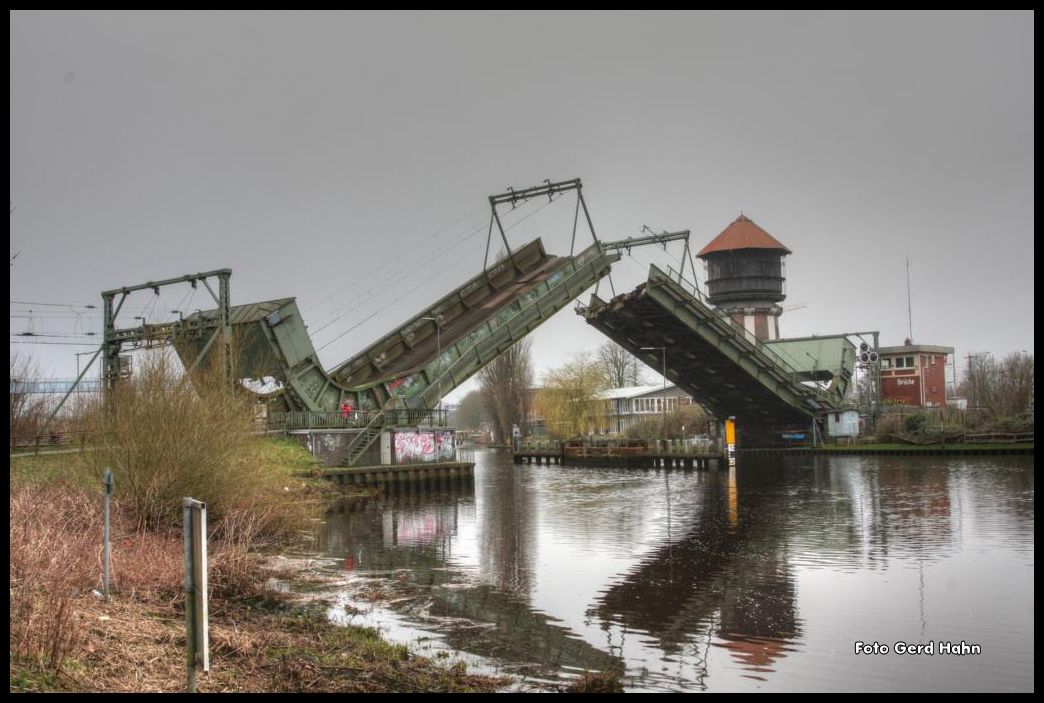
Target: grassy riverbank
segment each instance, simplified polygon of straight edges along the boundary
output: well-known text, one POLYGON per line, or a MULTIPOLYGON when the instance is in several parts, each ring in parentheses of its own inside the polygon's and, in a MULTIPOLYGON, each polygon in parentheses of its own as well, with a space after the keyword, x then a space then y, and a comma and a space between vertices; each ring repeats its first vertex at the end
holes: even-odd
MULTIPOLYGON (((101 589, 101 489, 95 455, 67 454, 11 460, 11 590, 10 691, 127 692, 179 691, 185 689, 184 598, 182 591, 183 545, 180 529, 159 519, 164 510, 145 496, 120 495, 129 482, 119 470, 112 517, 112 598, 106 603, 94 592, 101 589)), ((329 624, 323 604, 296 605, 265 590, 265 583, 272 576, 286 577, 267 568, 260 552, 300 538, 275 511, 287 511, 296 521, 309 514, 316 520, 332 491, 325 482, 298 477, 314 466, 311 456, 294 445, 266 440, 250 447, 253 472, 278 490, 280 501, 257 506, 267 512, 263 529, 249 513, 230 503, 213 525, 210 547, 211 672, 198 676, 199 691, 319 692, 428 691, 496 691, 508 681, 467 674, 462 665, 446 667, 381 640, 375 631, 329 624)))

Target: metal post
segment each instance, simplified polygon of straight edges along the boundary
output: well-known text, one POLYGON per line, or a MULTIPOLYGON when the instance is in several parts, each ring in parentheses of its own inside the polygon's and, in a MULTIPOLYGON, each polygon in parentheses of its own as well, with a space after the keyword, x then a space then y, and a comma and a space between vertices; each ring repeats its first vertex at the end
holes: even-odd
POLYGON ((119 343, 112 340, 115 333, 114 321, 115 315, 113 308, 114 293, 110 294, 103 294, 103 342, 102 346, 103 354, 102 379, 107 401, 113 389, 118 372, 118 365, 119 343))
POLYGON ((500 232, 500 240, 504 242, 504 247, 507 251, 507 258, 512 260, 512 265, 518 266, 515 262, 515 255, 512 251, 512 245, 507 243, 507 236, 504 232, 504 227, 500 223, 500 216, 497 212, 497 207, 491 200, 490 204, 493 208, 493 219, 495 219, 497 223, 497 228, 500 232))
POLYGON ((192 531, 191 527, 192 515, 191 499, 185 498, 183 502, 184 563, 184 580, 186 631, 187 692, 196 693, 196 654, 194 581, 192 572, 193 568, 193 558, 192 531))
POLYGON ((442 314, 428 317, 420 317, 421 320, 433 321, 436 325, 437 345, 437 355, 434 364, 436 377, 438 381, 437 387, 438 401, 436 416, 436 425, 438 425, 441 419, 442 404, 441 385, 441 381, 442 371, 440 363, 441 355, 441 328, 442 314))
MULTIPOLYGON (((441 323, 440 316, 436 316, 437 348, 437 364, 440 364, 441 360, 441 323)), ((439 396, 438 405, 438 413, 439 421, 441 422, 442 401, 441 388, 441 365, 439 366, 438 387, 437 391, 439 396)))
POLYGON ((662 427, 663 437, 666 442, 667 438, 667 429, 666 425, 667 413, 666 378, 666 348, 662 347, 662 354, 663 364, 662 369, 663 383, 662 402, 662 427))
POLYGON ((190 693, 196 692, 196 667, 200 667, 205 672, 209 671, 209 653, 207 587, 206 506, 204 502, 185 497, 183 501, 183 526, 185 545, 184 563, 185 569, 184 590, 185 594, 187 689, 190 693))
POLYGON ((735 420, 735 416, 730 416, 725 422, 725 434, 727 462, 730 468, 736 466, 736 443, 735 420))
POLYGON ((107 601, 110 594, 110 497, 113 493, 115 484, 114 477, 110 469, 107 466, 104 471, 104 517, 103 540, 103 594, 107 601))
POLYGON ((661 400, 662 406, 662 434, 665 441, 667 437, 666 422, 666 408, 667 404, 666 391, 666 347, 661 346, 659 347, 641 347, 640 350, 661 350, 662 354, 663 397, 661 400))
POLYGON ((104 346, 95 351, 94 355, 82 372, 78 373, 77 378, 58 404, 50 413, 44 423, 43 430, 45 433, 49 428, 51 423, 71 395, 79 384, 82 379, 104 348, 104 346))
POLYGON ((232 326, 230 312, 230 292, 229 287, 230 272, 222 272, 218 274, 219 280, 219 294, 220 298, 219 305, 220 322, 222 327, 222 338, 223 352, 222 356, 223 370, 223 380, 226 386, 231 383, 233 371, 231 343, 232 345, 232 326))

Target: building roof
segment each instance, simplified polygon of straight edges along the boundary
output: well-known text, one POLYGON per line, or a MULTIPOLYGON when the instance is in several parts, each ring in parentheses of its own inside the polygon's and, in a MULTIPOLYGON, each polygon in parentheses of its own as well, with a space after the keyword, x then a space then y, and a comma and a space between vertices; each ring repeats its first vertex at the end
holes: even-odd
MULTIPOLYGON (((229 322, 234 325, 254 322, 263 318, 295 301, 295 298, 291 297, 240 305, 230 306, 229 313, 229 322)), ((191 315, 185 316, 184 321, 191 321, 199 318, 210 321, 217 321, 220 312, 216 309, 194 311, 191 315)))
POLYGON ((780 250, 786 254, 792 253, 789 249, 744 215, 741 215, 727 227, 698 253, 697 257, 703 257, 709 254, 742 249, 773 249, 780 250))
POLYGON ((930 345, 917 345, 911 344, 902 346, 890 347, 882 347, 877 350, 880 355, 895 356, 907 354, 929 353, 930 354, 954 354, 954 347, 930 345))
MULTIPOLYGON (((615 388, 603 391, 598 394, 598 398, 602 400, 608 400, 634 398, 653 393, 664 391, 664 387, 661 383, 654 385, 650 385, 615 388)), ((665 390, 670 391, 676 389, 675 384, 668 384, 665 390)))

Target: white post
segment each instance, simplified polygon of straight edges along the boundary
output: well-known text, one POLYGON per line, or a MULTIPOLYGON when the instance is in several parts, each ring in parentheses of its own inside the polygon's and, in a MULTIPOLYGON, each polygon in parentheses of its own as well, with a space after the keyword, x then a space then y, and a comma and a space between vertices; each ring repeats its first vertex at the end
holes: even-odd
POLYGON ((207 590, 206 503, 185 497, 183 501, 183 526, 185 546, 184 562, 185 570, 185 580, 184 584, 186 621, 186 661, 188 673, 187 688, 190 693, 196 692, 196 667, 200 667, 205 672, 209 671, 209 644, 207 590))

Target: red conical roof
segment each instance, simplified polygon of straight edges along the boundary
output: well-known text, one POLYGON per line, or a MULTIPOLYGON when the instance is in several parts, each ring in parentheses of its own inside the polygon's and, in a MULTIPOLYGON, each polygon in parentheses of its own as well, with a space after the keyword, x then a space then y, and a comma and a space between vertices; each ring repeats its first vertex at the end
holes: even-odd
POLYGON ((696 255, 701 258, 708 254, 717 252, 756 248, 761 249, 776 249, 781 250, 786 254, 792 254, 790 250, 747 217, 742 214, 727 227, 696 255))

